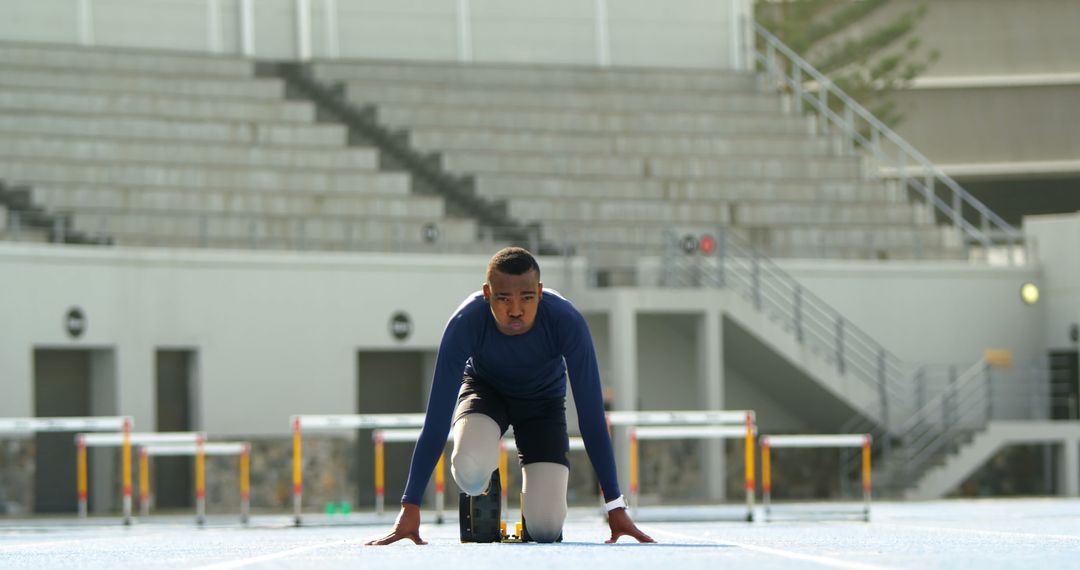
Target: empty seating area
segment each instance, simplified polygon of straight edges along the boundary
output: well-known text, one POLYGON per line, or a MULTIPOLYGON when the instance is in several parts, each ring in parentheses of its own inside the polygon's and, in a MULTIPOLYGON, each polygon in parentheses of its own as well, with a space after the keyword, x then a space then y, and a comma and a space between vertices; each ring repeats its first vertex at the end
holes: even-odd
POLYGON ((479 194, 506 202, 510 217, 540 224, 544 239, 573 246, 601 265, 632 265, 636 256, 661 252, 664 232, 715 232, 718 226, 730 227, 771 256, 871 259, 956 258, 965 254, 950 230, 936 226, 923 206, 912 202, 893 185, 868 176, 861 156, 842 152, 839 141, 815 134, 812 122, 789 111, 783 97, 768 93, 755 75, 684 70, 612 69, 351 61, 316 63, 315 76, 325 83, 343 83, 347 98, 358 106, 372 106, 384 125, 407 132, 414 147, 440 155, 444 168, 454 173, 474 175, 479 194))
MULTIPOLYGON (((765 90, 760 77, 732 72, 367 61, 324 61, 311 64, 314 77, 325 85, 343 84, 346 98, 358 107, 371 107, 381 125, 405 133, 414 150, 437 155, 443 170, 472 178, 478 195, 505 204, 509 222, 536 225, 539 239, 587 255, 594 267, 632 270, 640 257, 662 253, 665 233, 712 233, 726 226, 770 256, 859 259, 950 259, 965 255, 952 230, 936 226, 928 212, 889 183, 869 176, 862 157, 846 152, 838 140, 817 134, 811 119, 791 113, 786 100, 765 90)), ((346 125, 318 121, 314 102, 286 98, 284 80, 256 76, 253 62, 239 58, 163 52, 69 48, 0 43, 0 181, 27 194, 30 205, 64 222, 66 229, 112 244, 140 246, 438 252, 490 252, 489 231, 472 219, 450 216, 443 197, 415 192, 409 173, 383 169, 377 148, 351 145, 346 125)), ((2 239, 43 242, 51 235, 19 223, 20 210, 8 205, 0 233, 2 239)))
MULTIPOLYGON (((28 188, 33 205, 68 220, 69 230, 108 238, 114 244, 143 246, 405 251, 480 251, 474 221, 447 217, 442 198, 413 195, 408 174, 381 171, 376 149, 349 146, 344 126, 317 122, 314 103, 286 99, 283 80, 255 77, 253 62, 238 58, 145 51, 88 49, 0 43, 0 178, 7 186, 28 188)), ((20 225, 12 208, 0 231, 7 240, 40 241, 40 235, 20 225)))

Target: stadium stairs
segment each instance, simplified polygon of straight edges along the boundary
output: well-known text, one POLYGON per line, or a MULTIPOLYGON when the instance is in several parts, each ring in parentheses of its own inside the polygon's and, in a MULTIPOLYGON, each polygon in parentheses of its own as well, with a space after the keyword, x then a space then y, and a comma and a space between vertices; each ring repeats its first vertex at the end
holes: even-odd
POLYGON ((111 239, 103 236, 91 237, 82 232, 72 230, 70 217, 60 214, 52 213, 33 203, 31 189, 24 186, 8 186, 0 179, 0 239, 25 242, 100 245, 110 245, 111 239))
POLYGON ((0 177, 26 190, 16 199, 71 222, 69 230, 120 245, 146 246, 449 252, 487 252, 491 245, 478 242, 475 221, 449 215, 441 197, 412 195, 408 174, 381 171, 376 149, 348 145, 344 126, 316 123, 313 103, 284 100, 284 81, 255 77, 252 62, 239 58, 140 50, 69 47, 0 43, 0 177))
POLYGON ((794 115, 785 96, 765 91, 761 77, 743 73, 694 70, 622 69, 372 61, 320 61, 312 64, 312 76, 323 85, 331 85, 419 150, 438 158, 444 170, 473 180, 477 195, 504 202, 511 218, 539 224, 544 240, 569 246, 587 256, 594 267, 622 274, 613 284, 633 284, 632 265, 643 255, 659 255, 665 229, 691 233, 713 232, 719 226, 730 228, 767 256, 848 259, 958 259, 966 255, 954 231, 938 226, 924 208, 914 203, 892 182, 870 176, 861 156, 849 152, 833 137, 815 134, 811 118, 794 115))

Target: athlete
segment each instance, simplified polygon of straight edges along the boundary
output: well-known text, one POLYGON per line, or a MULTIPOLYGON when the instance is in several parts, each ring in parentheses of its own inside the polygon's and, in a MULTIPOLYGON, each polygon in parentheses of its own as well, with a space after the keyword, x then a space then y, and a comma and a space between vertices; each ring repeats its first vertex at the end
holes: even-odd
POLYGON ((611 534, 607 544, 627 535, 641 542, 656 542, 633 524, 618 486, 614 456, 604 413, 598 365, 585 319, 569 301, 552 290, 543 291, 538 263, 526 249, 511 247, 498 251, 489 262, 482 291, 469 296, 456 310, 445 327, 438 353, 424 426, 415 448, 400 512, 391 533, 367 545, 387 545, 406 538, 417 544, 427 544, 419 535, 421 497, 445 444, 449 429, 454 430, 450 470, 459 488, 471 498, 485 495, 498 464, 500 437, 512 425, 522 467, 522 514, 529 539, 539 542, 560 541, 567 512, 568 456, 569 447, 565 409, 567 376, 577 406, 580 432, 603 492, 611 534))

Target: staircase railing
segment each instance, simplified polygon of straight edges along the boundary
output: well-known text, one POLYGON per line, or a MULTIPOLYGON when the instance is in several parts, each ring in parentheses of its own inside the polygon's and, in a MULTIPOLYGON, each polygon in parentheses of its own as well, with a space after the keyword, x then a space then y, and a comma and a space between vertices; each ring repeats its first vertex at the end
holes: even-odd
POLYGON ((691 243, 682 239, 674 232, 667 232, 659 284, 666 287, 709 286, 729 289, 747 299, 755 309, 781 325, 802 345, 817 354, 844 376, 855 380, 873 396, 860 402, 860 412, 872 426, 890 426, 891 403, 905 398, 905 373, 902 361, 867 333, 852 323, 834 308, 802 286, 799 282, 728 229, 718 228, 715 236, 705 236, 691 243))
POLYGON ((856 145, 869 152, 879 164, 890 165, 905 192, 911 190, 923 197, 933 220, 938 212, 955 228, 968 248, 973 244, 981 245, 987 257, 993 247, 1002 243, 1006 246, 1010 263, 1019 265, 1025 262, 1019 251, 1024 242, 1023 234, 973 196, 910 144, 858 103, 761 25, 753 21, 753 29, 764 44, 764 52, 755 49, 754 57, 765 69, 771 88, 779 85, 792 93, 796 112, 802 114, 807 105, 819 116, 818 126, 823 135, 835 130, 844 135, 843 141, 849 151, 853 151, 856 145), (892 143, 887 152, 883 142, 892 143), (835 103, 839 111, 832 110, 835 103), (786 61, 778 61, 781 55, 786 61))
POLYGON ((1049 379, 1045 370, 1037 368, 1005 369, 993 368, 984 360, 980 360, 958 375, 950 374, 948 382, 900 425, 895 434, 898 443, 892 456, 879 463, 890 486, 902 488, 914 483, 945 454, 954 451, 975 433, 984 429, 990 420, 1021 419, 1044 419, 1048 417, 1052 401, 1049 379))

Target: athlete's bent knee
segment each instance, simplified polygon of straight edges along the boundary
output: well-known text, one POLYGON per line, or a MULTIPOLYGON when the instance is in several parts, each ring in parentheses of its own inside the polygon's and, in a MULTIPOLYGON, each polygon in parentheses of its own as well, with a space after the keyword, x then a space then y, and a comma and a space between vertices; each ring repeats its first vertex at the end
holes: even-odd
POLYGON ((460 419, 453 427, 454 437, 454 447, 451 457, 451 473, 459 488, 468 495, 476 496, 484 492, 490 480, 491 474, 498 465, 498 441, 502 434, 498 424, 488 416, 480 414, 470 414, 460 419))
POLYGON ((568 468, 561 464, 544 462, 526 465, 524 469, 524 484, 522 509, 529 538, 537 542, 554 542, 560 537, 567 514, 566 493, 568 478, 568 468))

